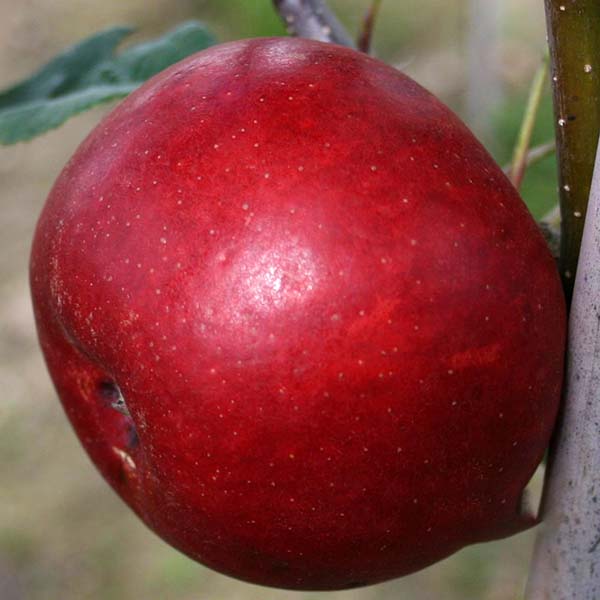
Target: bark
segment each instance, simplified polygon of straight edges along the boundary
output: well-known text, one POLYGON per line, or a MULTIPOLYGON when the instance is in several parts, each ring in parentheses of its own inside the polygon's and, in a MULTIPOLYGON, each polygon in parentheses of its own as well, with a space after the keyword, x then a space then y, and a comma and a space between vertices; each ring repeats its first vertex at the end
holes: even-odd
POLYGON ((526 596, 527 600, 598 600, 600 596, 600 310, 600 154, 597 160, 583 236, 571 310, 568 343, 566 380, 563 411, 553 445, 542 506, 543 521, 537 539, 526 596))
POLYGON ((354 43, 351 37, 329 8, 324 0, 273 0, 275 7, 285 24, 290 34, 320 41, 334 43, 354 48, 354 43))

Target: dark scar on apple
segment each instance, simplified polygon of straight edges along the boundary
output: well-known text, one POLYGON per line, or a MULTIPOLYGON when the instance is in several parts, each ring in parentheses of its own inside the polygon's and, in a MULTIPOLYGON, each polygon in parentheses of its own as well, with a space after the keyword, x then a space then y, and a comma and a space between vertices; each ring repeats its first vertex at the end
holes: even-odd
POLYGON ((114 381, 103 380, 98 383, 98 390, 99 394, 106 402, 110 408, 124 415, 127 419, 127 445, 129 449, 139 446, 139 439, 136 428, 134 424, 122 394, 118 386, 114 381))
POLYGON ((98 391, 100 396, 108 400, 112 401, 116 399, 121 395, 118 386, 114 382, 107 380, 103 380, 98 383, 98 391))
POLYGON ((124 415, 130 418, 130 415, 124 399, 118 385, 114 382, 104 380, 99 383, 98 388, 100 395, 110 403, 110 407, 124 415))
POLYGON ((128 429, 127 434, 128 432, 127 446, 129 449, 133 449, 139 445, 139 438, 135 426, 132 422, 128 424, 128 429))

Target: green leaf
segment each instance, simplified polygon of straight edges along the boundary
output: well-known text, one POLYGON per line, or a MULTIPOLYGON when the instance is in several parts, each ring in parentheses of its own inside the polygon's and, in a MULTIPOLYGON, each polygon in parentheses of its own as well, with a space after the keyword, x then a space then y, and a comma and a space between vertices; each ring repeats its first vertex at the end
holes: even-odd
POLYGON ((125 50, 115 59, 114 63, 126 72, 133 81, 144 81, 173 64, 193 53, 215 44, 216 40, 200 23, 188 22, 181 25, 161 38, 134 46, 125 50))
POLYGON ((115 55, 115 49, 122 40, 134 30, 126 27, 117 27, 98 33, 61 53, 28 79, 0 93, 0 144, 10 144, 30 139, 62 124, 70 117, 104 102, 124 97, 149 78, 176 62, 215 43, 213 36, 199 22, 187 22, 157 39, 132 46, 115 55))
POLYGON ((96 34, 64 51, 53 59, 28 79, 7 90, 0 92, 0 109, 12 108, 19 104, 39 99, 55 97, 74 86, 82 73, 86 73, 96 65, 110 58, 116 47, 133 29, 126 27, 115 27, 96 34))
POLYGON ((54 99, 45 99, 28 102, 15 107, 0 111, 0 142, 6 145, 30 139, 59 126, 69 118, 100 103, 124 97, 134 90, 136 86, 130 85, 109 85, 90 87, 83 90, 70 93, 54 99))

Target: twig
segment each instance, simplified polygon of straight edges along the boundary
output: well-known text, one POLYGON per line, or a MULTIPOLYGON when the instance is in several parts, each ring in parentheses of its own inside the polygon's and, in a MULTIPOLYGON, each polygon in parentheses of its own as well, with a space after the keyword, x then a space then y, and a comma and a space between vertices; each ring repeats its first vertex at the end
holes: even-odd
POLYGON ((543 521, 536 544, 527 592, 527 600, 565 599, 574 600, 592 600, 600 598, 600 554, 597 550, 600 538, 600 453, 598 447, 600 428, 600 153, 597 159, 584 229, 570 315, 566 383, 563 413, 553 446, 542 506, 543 521))
MULTIPOLYGON (((545 158, 555 153, 556 149, 556 145, 554 141, 551 141, 533 148, 529 150, 525 156, 525 166, 528 167, 539 162, 545 158)), ((513 163, 503 166, 504 173, 510 176, 513 167, 513 163)))
POLYGON ((355 47, 352 38, 323 0, 273 0, 274 5, 285 24, 289 33, 293 35, 321 41, 334 43, 350 47, 355 47))
POLYGON ((371 48, 371 44, 374 27, 382 2, 382 0, 372 0, 371 4, 363 18, 361 30, 358 38, 357 45, 359 50, 365 53, 369 53, 371 48))
POLYGON ((543 92, 548 72, 549 64, 549 58, 547 55, 543 60, 535 75, 531 85, 529 97, 513 156, 512 166, 509 177, 516 189, 519 189, 523 179, 528 162, 528 153, 543 92))
POLYGON ((560 270, 567 299, 571 296, 589 195, 598 138, 600 131, 600 74, 600 2, 596 0, 545 0, 552 70, 552 76, 559 170, 559 182, 562 222, 560 270))

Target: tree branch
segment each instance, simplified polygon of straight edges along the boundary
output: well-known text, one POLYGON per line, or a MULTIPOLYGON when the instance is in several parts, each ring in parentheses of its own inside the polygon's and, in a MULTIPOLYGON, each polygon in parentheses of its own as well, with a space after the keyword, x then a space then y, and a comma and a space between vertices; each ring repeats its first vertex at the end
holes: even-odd
POLYGON ((600 130, 600 3, 596 0, 545 0, 551 60, 557 144, 562 222, 560 270, 568 301, 571 296, 592 178, 597 143, 600 130))
POLYGON ((349 34, 323 0, 273 0, 274 5, 285 24, 289 33, 295 36, 303 37, 315 40, 334 43, 354 48, 354 42, 349 34))
POLYGON ((600 453, 597 446, 600 433, 600 153, 597 158, 580 253, 571 309, 568 345, 566 383, 563 413, 553 446, 542 506, 543 522, 536 543, 527 593, 527 600, 563 599, 584 600, 600 598, 600 453))

